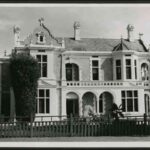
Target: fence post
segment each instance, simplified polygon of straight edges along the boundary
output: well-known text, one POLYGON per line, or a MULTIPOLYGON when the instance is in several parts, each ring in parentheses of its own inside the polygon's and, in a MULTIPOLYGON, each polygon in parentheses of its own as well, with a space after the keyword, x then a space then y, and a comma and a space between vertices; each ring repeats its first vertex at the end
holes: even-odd
POLYGON ((31 112, 30 121, 30 137, 33 137, 33 116, 31 112))
POLYGON ((71 113, 70 115, 70 136, 74 135, 73 134, 73 117, 71 113))

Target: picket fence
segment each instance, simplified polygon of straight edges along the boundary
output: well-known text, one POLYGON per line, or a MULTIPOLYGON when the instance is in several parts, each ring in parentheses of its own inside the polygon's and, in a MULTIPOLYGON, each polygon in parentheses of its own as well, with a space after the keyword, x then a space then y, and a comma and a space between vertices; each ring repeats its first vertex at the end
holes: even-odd
POLYGON ((109 121, 99 121, 91 120, 87 121, 79 119, 74 119, 71 117, 72 118, 60 121, 51 121, 23 122, 19 121, 15 122, 14 121, 10 122, 0 122, 0 136, 1 138, 6 137, 66 137, 71 136, 69 137, 76 136, 80 136, 84 137, 91 136, 141 136, 150 135, 150 121, 148 120, 144 121, 144 120, 141 121, 137 120, 129 120, 109 121))

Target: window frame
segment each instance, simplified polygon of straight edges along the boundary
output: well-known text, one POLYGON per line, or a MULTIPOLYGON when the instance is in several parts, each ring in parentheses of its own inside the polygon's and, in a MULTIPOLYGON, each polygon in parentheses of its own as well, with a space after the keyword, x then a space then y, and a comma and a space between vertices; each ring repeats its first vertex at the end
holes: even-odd
POLYGON ((99 79, 99 74, 100 72, 99 73, 100 66, 99 59, 97 58, 93 59, 92 57, 91 64, 91 72, 92 76, 91 74, 92 78, 92 81, 99 81, 100 77, 99 79), (97 76, 98 78, 96 79, 94 79, 93 72, 94 69, 97 69, 97 76), (93 65, 93 61, 97 61, 98 63, 98 65, 96 66, 93 65))
POLYGON ((44 54, 38 54, 37 53, 36 58, 38 61, 38 62, 40 69, 40 77, 43 78, 47 78, 48 76, 48 55, 44 54), (44 56, 46 56, 46 61, 42 61, 44 60, 44 56), (40 56, 40 60, 39 62, 38 56, 40 56), (46 67, 45 71, 44 68, 44 67, 46 67), (45 73, 43 72, 46 71, 45 73), (44 74, 45 74, 45 75, 44 76, 44 74))
POLYGON ((121 94, 122 106, 122 111, 125 112, 138 112, 139 111, 139 107, 138 94, 138 90, 123 90, 122 92, 121 90, 121 94), (130 103, 132 106, 131 111, 130 108, 130 103))
POLYGON ((128 80, 132 79, 132 59, 130 58, 126 58, 125 61, 126 75, 126 79, 130 79, 128 80), (128 59, 130 62, 130 64, 128 66, 127 61, 128 59))
POLYGON ((37 101, 36 110, 36 114, 50 114, 50 89, 46 88, 38 88, 37 93, 36 101, 37 99, 36 103, 37 101), (39 100, 42 99, 43 99, 44 103, 44 109, 43 107, 44 112, 40 112, 40 105, 39 100), (44 96, 40 96, 39 91, 42 90, 44 91, 44 96), (48 101, 48 106, 49 106, 47 111, 47 99, 48 101), (49 94, 48 95, 47 97, 47 90, 49 94))
POLYGON ((115 60, 116 70, 116 80, 121 80, 122 78, 122 64, 121 59, 117 59, 115 60), (120 64, 118 65, 117 66, 117 61, 120 61, 120 64), (119 71, 120 69, 120 73, 119 71))
POLYGON ((74 81, 79 81, 79 66, 77 64, 73 63, 66 63, 65 65, 66 77, 66 81, 74 81), (70 73, 70 79, 68 80, 68 79, 69 75, 68 77, 69 73, 67 73, 69 69, 70 73), (69 65, 70 65, 70 67, 66 66, 69 65))

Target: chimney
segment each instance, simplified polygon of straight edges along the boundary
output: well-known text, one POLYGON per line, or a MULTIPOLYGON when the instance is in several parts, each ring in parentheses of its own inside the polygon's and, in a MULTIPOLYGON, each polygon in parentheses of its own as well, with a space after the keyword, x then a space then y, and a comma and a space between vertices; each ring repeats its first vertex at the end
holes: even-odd
POLYGON ((134 41, 134 34, 133 29, 134 31, 134 26, 130 24, 127 26, 127 27, 128 41, 134 41))
POLYGON ((80 40, 80 23, 76 21, 74 24, 74 39, 76 40, 80 40))
POLYGON ((142 40, 143 33, 139 33, 139 40, 142 40))
POLYGON ((13 29, 14 33, 14 42, 15 46, 19 46, 20 44, 20 28, 16 26, 14 26, 14 31, 13 29))

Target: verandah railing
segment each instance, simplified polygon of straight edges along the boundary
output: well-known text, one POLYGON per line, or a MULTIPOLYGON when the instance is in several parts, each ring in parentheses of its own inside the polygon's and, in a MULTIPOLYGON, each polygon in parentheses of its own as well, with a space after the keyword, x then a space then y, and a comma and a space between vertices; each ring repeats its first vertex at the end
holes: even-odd
POLYGON ((87 120, 87 118, 78 118, 70 117, 69 119, 58 121, 43 121, 29 122, 19 121, 15 122, 15 121, 4 122, 0 122, 0 137, 57 137, 78 136, 85 136, 83 137, 92 136, 139 136, 150 135, 150 120, 145 120, 147 121, 141 120, 130 119, 126 120, 127 119, 117 121, 107 120, 99 120, 101 119, 93 120, 87 120))

